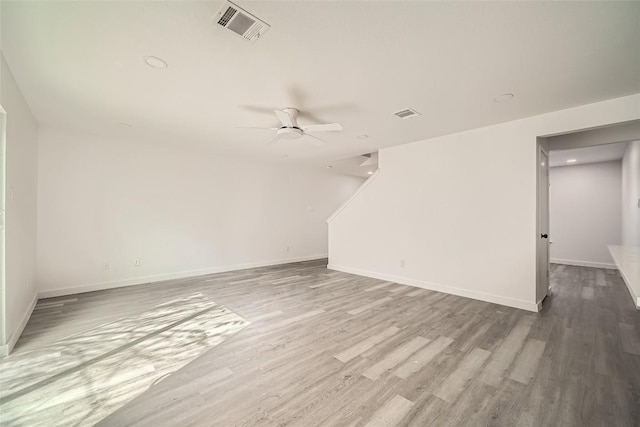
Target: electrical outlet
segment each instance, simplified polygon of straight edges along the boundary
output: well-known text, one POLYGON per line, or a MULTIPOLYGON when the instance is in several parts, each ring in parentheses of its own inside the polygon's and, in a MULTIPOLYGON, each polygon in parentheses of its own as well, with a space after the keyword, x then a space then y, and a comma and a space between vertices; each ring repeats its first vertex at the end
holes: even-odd
POLYGON ((405 266, 405 259, 401 259, 400 261, 400 265, 403 269, 405 266))
POLYGON ((136 267, 140 266, 141 262, 140 264, 140 259, 135 259, 135 265, 136 267))

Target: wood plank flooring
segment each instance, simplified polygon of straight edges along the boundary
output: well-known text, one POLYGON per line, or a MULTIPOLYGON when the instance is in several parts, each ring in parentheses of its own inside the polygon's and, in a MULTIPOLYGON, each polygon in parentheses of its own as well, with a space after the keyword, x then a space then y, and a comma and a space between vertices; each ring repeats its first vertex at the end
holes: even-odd
POLYGON ((554 265, 551 274, 553 290, 540 314, 328 270, 325 261, 312 261, 149 284, 40 301, 12 356, 0 361, 0 421, 1 425, 202 426, 640 426, 640 311, 634 309, 618 271, 554 265))

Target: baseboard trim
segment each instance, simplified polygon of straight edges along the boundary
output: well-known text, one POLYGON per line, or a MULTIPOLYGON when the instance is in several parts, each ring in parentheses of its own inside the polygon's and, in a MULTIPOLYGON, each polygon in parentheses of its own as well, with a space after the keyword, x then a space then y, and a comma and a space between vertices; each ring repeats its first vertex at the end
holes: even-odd
POLYGON ((38 298, 37 293, 33 298, 28 308, 20 322, 9 338, 7 344, 0 346, 0 357, 4 357, 9 355, 12 351, 14 347, 25 328, 32 314, 37 302, 38 298))
POLYGON ((576 260, 554 259, 550 259, 550 263, 556 264, 576 266, 589 267, 596 268, 615 269, 618 267, 613 263, 607 263, 584 261, 576 260))
POLYGON ((333 270, 383 280, 416 287, 450 294, 474 299, 497 304, 534 312, 538 312, 539 308, 538 304, 531 302, 479 292, 471 291, 459 288, 419 280, 406 277, 397 276, 374 272, 333 264, 329 264, 327 268, 333 270))
POLYGON ((37 299, 43 299, 77 294, 94 291, 104 290, 150 283, 169 280, 186 278, 218 273, 270 266, 322 259, 328 258, 326 254, 300 257, 240 264, 179 272, 159 275, 146 276, 109 282, 105 282, 82 285, 72 287, 41 291, 38 292, 37 299))

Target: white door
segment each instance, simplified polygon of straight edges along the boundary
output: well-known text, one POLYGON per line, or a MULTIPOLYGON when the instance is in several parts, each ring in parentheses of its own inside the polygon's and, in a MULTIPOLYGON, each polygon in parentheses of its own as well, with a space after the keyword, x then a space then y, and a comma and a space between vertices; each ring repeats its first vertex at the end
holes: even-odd
POLYGON ((549 286, 549 186, 549 178, 548 155, 540 146, 539 151, 538 176, 538 214, 537 275, 536 300, 539 304, 547 295, 549 286))

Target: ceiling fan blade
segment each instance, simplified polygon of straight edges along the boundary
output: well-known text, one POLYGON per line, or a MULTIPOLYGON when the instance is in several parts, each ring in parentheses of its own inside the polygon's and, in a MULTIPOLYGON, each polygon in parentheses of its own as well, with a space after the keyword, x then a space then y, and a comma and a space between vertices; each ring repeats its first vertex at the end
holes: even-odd
POLYGON ((358 110, 356 104, 348 102, 350 103, 339 103, 327 105, 313 106, 307 107, 311 110, 319 114, 327 113, 329 112, 333 114, 344 112, 352 112, 358 110))
POLYGON ((316 124, 321 124, 326 122, 326 120, 321 118, 314 114, 307 111, 300 111, 298 115, 299 118, 303 118, 306 122, 310 122, 316 124))
POLYGON ((272 137, 269 141, 268 140, 266 144, 268 145, 275 144, 273 143, 277 142, 279 135, 277 134, 275 134, 274 137, 272 137))
POLYGON ((240 126, 236 126, 233 128, 240 129, 249 129, 268 130, 272 130, 270 131, 278 130, 278 128, 257 127, 250 127, 240 126))
POLYGON ((314 139, 313 143, 318 146, 322 145, 326 143, 325 141, 317 137, 310 134, 305 133, 304 136, 314 139))
POLYGON ((295 125, 292 118, 291 117, 287 112, 280 110, 274 110, 275 113, 278 118, 284 127, 294 127, 295 125))
POLYGON ((273 108, 260 106, 250 105, 240 105, 239 107, 247 111, 259 113, 266 113, 270 114, 273 112, 273 108))
POLYGON ((307 96, 305 94, 300 88, 301 87, 293 85, 288 87, 286 91, 291 105, 298 106, 296 107, 301 107, 306 105, 306 100, 307 96))
POLYGON ((308 132, 313 132, 336 131, 342 131, 343 129, 342 125, 339 123, 333 123, 331 124, 320 124, 316 125, 304 126, 302 127, 303 131, 308 132))

